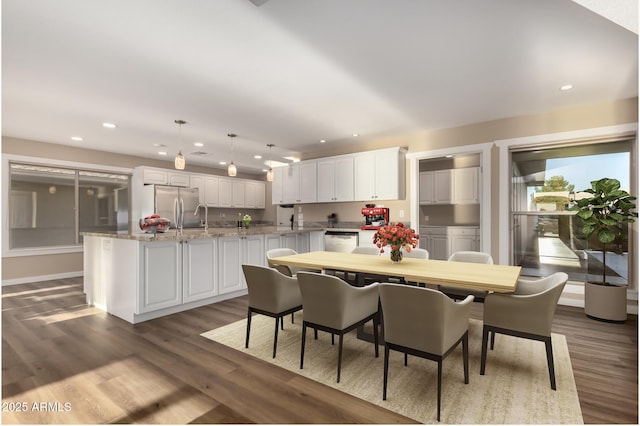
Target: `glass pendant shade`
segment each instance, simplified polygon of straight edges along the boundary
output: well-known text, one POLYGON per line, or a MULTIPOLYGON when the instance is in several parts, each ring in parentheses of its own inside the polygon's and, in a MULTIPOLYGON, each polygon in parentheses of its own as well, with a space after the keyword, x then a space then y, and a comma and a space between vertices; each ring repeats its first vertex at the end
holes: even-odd
POLYGON ((267 170, 266 177, 267 181, 272 182, 273 182, 274 178, 274 173, 271 167, 267 170))
POLYGON ((181 128, 183 124, 186 124, 186 121, 182 120, 174 120, 175 123, 178 124, 179 128, 179 151, 175 158, 174 163, 175 169, 181 170, 185 170, 186 161, 184 156, 181 151, 181 147, 182 143, 181 138, 181 128))
POLYGON ((236 166, 232 161, 228 166, 228 176, 230 176, 232 177, 237 175, 237 170, 236 166))
POLYGON ((184 170, 185 169, 185 165, 186 163, 185 158, 181 151, 179 151, 175 158, 174 164, 176 169, 180 170, 184 170))

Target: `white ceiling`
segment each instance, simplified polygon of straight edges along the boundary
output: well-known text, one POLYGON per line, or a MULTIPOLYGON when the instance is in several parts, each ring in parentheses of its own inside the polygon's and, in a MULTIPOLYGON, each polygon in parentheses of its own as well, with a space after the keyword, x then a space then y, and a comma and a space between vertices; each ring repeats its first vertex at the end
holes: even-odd
POLYGON ((188 163, 221 168, 218 162, 231 160, 229 133, 236 133, 233 159, 241 172, 259 173, 270 154, 266 144, 274 143, 273 160, 343 144, 546 111, 583 104, 629 98, 638 95, 638 34, 568 0, 268 0, 258 7, 246 0, 2 0, 2 135, 161 159, 154 144, 165 144, 170 162, 181 144, 188 163), (176 119, 186 120, 179 139, 176 119), (118 127, 109 131, 100 124, 113 121, 118 127), (558 88, 571 83, 575 89, 564 92, 558 88), (191 151, 207 152, 207 156, 192 156, 191 151), (195 140, 205 143, 202 148, 193 147, 195 140), (71 136, 82 136, 82 142, 71 141, 71 136))

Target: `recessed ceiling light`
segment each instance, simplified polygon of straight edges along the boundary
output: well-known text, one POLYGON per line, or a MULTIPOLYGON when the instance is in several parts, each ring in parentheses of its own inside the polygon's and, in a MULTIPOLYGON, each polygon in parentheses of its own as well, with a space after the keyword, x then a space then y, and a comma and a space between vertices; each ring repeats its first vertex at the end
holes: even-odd
POLYGON ((204 145, 204 143, 200 142, 194 142, 194 146, 199 147, 203 147, 204 145))
POLYGON ((319 140, 320 143, 326 143, 326 140, 324 139, 319 140))
POLYGON ((260 155, 254 155, 254 159, 260 159, 263 157, 260 155))
POLYGON ((105 122, 103 123, 102 124, 103 127, 112 129, 117 127, 116 125, 112 123, 105 122))
POLYGON ((353 133, 352 135, 353 137, 357 137, 360 135, 357 133, 353 133))
POLYGON ((167 154, 167 152, 163 151, 159 151, 158 154, 162 156, 166 156, 167 154))
POLYGON ((560 88, 561 91, 567 91, 572 89, 573 87, 573 85, 569 84, 565 84, 567 85, 562 85, 560 88))
POLYGON ((220 161, 219 164, 221 165, 225 165, 228 163, 225 161, 220 161))
POLYGON ((78 136, 73 136, 72 135, 71 140, 76 141, 83 141, 83 138, 78 136))

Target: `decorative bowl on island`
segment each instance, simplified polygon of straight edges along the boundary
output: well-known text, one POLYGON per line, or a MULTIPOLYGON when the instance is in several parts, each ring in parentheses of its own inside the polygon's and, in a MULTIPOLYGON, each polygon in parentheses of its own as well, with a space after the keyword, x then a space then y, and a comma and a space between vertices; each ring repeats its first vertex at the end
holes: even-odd
POLYGON ((162 233, 170 228, 170 220, 166 218, 163 218, 156 214, 154 214, 139 220, 139 225, 142 231, 146 233, 162 233))

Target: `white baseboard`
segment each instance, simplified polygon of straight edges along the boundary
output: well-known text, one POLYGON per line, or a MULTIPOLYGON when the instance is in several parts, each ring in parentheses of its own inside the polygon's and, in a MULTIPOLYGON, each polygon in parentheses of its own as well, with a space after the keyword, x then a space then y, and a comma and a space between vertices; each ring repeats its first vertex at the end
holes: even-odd
POLYGON ((29 283, 46 281, 59 279, 72 278, 76 277, 83 276, 83 271, 77 271, 73 272, 69 272, 63 273, 29 277, 10 279, 2 281, 2 286, 7 286, 21 284, 29 283))

